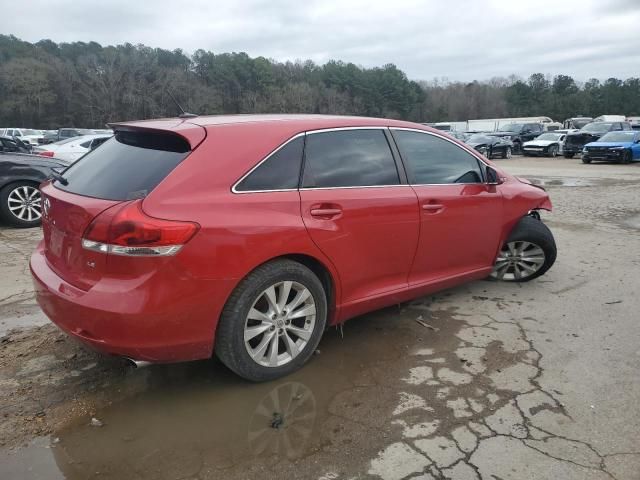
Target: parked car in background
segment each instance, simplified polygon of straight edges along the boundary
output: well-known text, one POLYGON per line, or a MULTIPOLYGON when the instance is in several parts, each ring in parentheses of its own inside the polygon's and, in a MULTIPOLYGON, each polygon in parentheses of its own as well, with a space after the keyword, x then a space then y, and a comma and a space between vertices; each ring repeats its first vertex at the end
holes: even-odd
POLYGON ((66 332, 104 352, 157 363, 210 358, 214 352, 231 370, 252 381, 272 380, 297 370, 312 356, 325 329, 358 315, 485 276, 522 283, 544 274, 556 260, 554 237, 538 216, 537 209, 552 209, 545 189, 505 173, 469 147, 436 130, 418 124, 394 120, 312 115, 240 115, 130 122, 113 125, 117 135, 69 167, 59 179, 43 184, 43 239, 29 261, 38 302, 48 317, 66 332))
POLYGON ((520 124, 516 123, 511 124, 507 124, 499 128, 498 131, 489 133, 486 135, 496 136, 512 142, 513 153, 521 153, 523 143, 532 140, 545 131, 542 123, 524 123, 520 124))
POLYGON ((501 137, 491 136, 484 133, 476 133, 468 137, 465 141, 465 143, 490 159, 497 157, 508 159, 512 157, 513 144, 512 142, 501 137))
POLYGON ((627 120, 626 116, 624 115, 601 115, 592 120, 595 122, 626 122, 627 120))
POLYGON ((69 128, 62 128, 57 130, 51 131, 45 133, 43 139, 43 144, 48 144, 53 143, 70 138, 85 135, 91 135, 100 133, 102 132, 97 132, 91 129, 69 128))
POLYGON ((582 162, 587 164, 593 161, 609 161, 619 163, 629 163, 633 161, 640 161, 640 131, 634 130, 626 130, 622 131, 616 131, 607 133, 595 142, 587 143, 582 150, 582 162))
POLYGON ((627 121, 631 126, 632 129, 640 129, 640 116, 630 116, 632 117, 627 117, 627 121))
POLYGON ((59 158, 70 162, 74 162, 89 151, 96 148, 110 138, 112 133, 109 135, 86 135, 74 137, 51 144, 34 148, 32 152, 38 155, 59 158))
POLYGON ((40 224, 42 212, 42 203, 38 185, 56 173, 57 168, 60 172, 70 164, 66 162, 33 155, 10 153, 0 151, 0 220, 17 227, 34 227, 40 224))
POLYGON ((530 156, 545 156, 556 157, 558 154, 562 154, 564 141, 567 134, 559 131, 554 132, 546 132, 532 140, 524 143, 523 146, 523 154, 530 156))
POLYGON ((40 131, 31 129, 15 128, 6 128, 0 131, 0 136, 9 137, 14 137, 18 138, 24 142, 33 145, 38 145, 41 141, 43 137, 43 133, 40 131))
POLYGON ((565 141, 563 149, 564 158, 573 158, 574 155, 582 152, 584 146, 588 143, 597 141, 603 135, 611 131, 615 131, 630 130, 631 128, 628 122, 591 122, 578 131, 569 133, 565 136, 565 141))
POLYGON ((463 132, 451 131, 446 133, 450 134, 449 135, 458 140, 462 142, 464 142, 473 134, 468 132, 463 132))
POLYGON ((0 136, 0 152, 29 153, 33 150, 31 144, 22 142, 17 136, 13 138, 0 136))
POLYGON ((543 126, 544 131, 549 131, 549 132, 553 131, 557 131, 561 129, 563 129, 563 124, 559 122, 553 122, 549 123, 544 123, 543 126))
POLYGON ((576 117, 573 117, 565 120, 563 124, 564 129, 575 129, 579 130, 580 129, 589 123, 593 121, 592 117, 587 117, 580 116, 576 117))

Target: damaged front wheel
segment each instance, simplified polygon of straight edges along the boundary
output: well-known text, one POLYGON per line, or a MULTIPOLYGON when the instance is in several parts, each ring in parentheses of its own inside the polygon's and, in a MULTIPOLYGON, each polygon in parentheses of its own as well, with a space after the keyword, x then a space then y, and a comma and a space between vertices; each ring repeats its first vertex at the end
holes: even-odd
POLYGON ((531 280, 544 274, 554 263, 557 255, 557 250, 554 238, 548 227, 539 220, 531 216, 527 216, 522 218, 512 231, 497 257, 491 277, 498 280, 517 282, 523 282, 531 280))

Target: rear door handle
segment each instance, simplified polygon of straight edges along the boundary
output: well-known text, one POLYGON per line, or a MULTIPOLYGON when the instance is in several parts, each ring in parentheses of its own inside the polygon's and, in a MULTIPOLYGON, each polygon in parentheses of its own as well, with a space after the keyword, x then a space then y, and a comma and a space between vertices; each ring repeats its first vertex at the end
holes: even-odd
POLYGON ((338 208, 315 208, 310 210, 310 214, 315 217, 326 217, 330 218, 341 214, 342 210, 338 208))
POLYGON ((444 209, 444 205, 440 204, 423 204, 422 208, 426 211, 432 212, 436 212, 444 209))

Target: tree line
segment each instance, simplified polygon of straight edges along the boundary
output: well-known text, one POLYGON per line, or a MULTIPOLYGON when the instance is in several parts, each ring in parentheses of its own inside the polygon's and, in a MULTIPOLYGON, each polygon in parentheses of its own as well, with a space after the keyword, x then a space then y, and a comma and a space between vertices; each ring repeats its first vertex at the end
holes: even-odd
POLYGON ((262 57, 253 58, 245 53, 215 53, 199 49, 191 55, 179 49, 172 51, 127 43, 115 46, 103 46, 95 42, 56 43, 50 40, 29 43, 12 36, 0 35, 0 126, 43 128, 76 127, 103 127, 107 122, 173 116, 179 112, 167 92, 171 92, 187 111, 202 114, 272 113, 306 113, 341 114, 396 118, 420 122, 457 121, 478 118, 545 115, 559 120, 579 114, 593 116, 605 113, 640 115, 640 78, 621 79, 611 78, 603 82, 593 78, 582 85, 566 74, 552 77, 537 73, 524 80, 515 76, 474 82, 412 81, 393 64, 369 68, 335 60, 319 65, 311 61, 280 62, 262 57))

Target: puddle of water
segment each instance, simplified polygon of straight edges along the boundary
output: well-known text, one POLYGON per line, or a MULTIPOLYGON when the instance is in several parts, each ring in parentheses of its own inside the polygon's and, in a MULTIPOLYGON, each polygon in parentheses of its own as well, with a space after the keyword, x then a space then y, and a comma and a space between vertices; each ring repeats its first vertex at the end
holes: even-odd
MULTIPOLYGON (((135 371, 125 381, 143 384, 142 392, 94 414, 104 425, 97 428, 89 425, 90 418, 82 418, 66 429, 53 434, 61 440, 50 449, 26 449, 17 451, 10 464, 23 469, 35 462, 46 462, 52 451, 61 479, 91 478, 98 471, 100 478, 116 479, 129 478, 190 478, 199 475, 230 478, 254 478, 246 472, 257 473, 267 465, 291 462, 327 449, 342 435, 344 443, 364 444, 375 441, 375 434, 368 438, 358 438, 356 433, 342 426, 354 412, 366 416, 374 415, 371 404, 379 407, 385 401, 378 398, 362 398, 359 389, 394 383, 399 379, 388 366, 412 362, 408 353, 420 347, 432 347, 438 336, 414 323, 416 311, 399 314, 397 307, 352 320, 344 326, 344 338, 335 330, 328 331, 319 347, 320 351, 303 369, 281 380, 262 384, 250 384, 240 379, 215 361, 152 367, 135 371), (350 399, 348 405, 332 401, 344 393, 350 399)), ((0 461, 0 478, 15 478, 7 474, 5 463, 0 461)), ((453 338, 452 332, 442 331, 442 338, 453 338)), ((40 478, 27 475, 16 478, 40 478)), ((117 390, 118 384, 109 387, 117 390)))
POLYGON ((527 177, 532 183, 543 186, 554 186, 577 187, 581 187, 603 185, 608 182, 601 180, 588 178, 566 177, 527 177))

